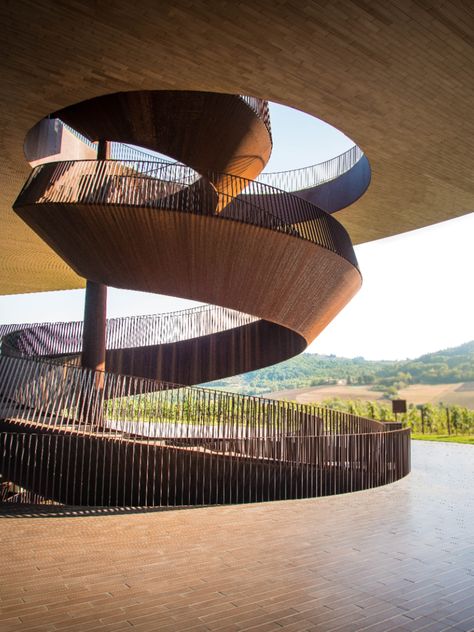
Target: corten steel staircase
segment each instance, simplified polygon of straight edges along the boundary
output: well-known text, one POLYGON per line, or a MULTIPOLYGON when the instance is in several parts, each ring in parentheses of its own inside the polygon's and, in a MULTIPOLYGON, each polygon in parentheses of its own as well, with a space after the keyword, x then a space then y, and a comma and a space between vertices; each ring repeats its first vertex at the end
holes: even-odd
POLYGON ((83 323, 65 323, 1 327, 2 344, 0 360, 0 464, 4 500, 36 500, 84 505, 179 505, 256 501, 317 496, 368 488, 397 480, 409 472, 409 430, 389 430, 389 425, 330 410, 198 388, 192 385, 264 367, 299 354, 354 295, 360 285, 360 274, 348 234, 334 218, 305 199, 254 180, 266 164, 272 147, 267 102, 238 96, 187 92, 139 92, 109 95, 73 106, 54 114, 88 138, 130 143, 167 154, 180 162, 129 159, 66 161, 42 164, 34 169, 13 208, 80 275, 97 283, 195 299, 211 305, 173 314, 107 321, 105 373, 81 367, 83 323))

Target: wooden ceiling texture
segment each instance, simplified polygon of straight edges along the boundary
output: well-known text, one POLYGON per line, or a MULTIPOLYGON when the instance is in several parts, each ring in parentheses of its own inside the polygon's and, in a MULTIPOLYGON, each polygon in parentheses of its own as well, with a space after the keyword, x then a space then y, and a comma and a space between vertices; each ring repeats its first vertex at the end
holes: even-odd
MULTIPOLYGON (((357 244, 439 222, 474 210, 474 181, 472 163, 474 152, 474 5, 467 1, 356 1, 266 0, 252 1, 154 0, 101 2, 72 0, 24 0, 1 3, 0 74, 3 83, 0 92, 0 294, 83 287, 84 282, 10 210, 30 170, 21 149, 26 133, 41 117, 74 103, 108 93, 131 90, 194 90, 254 95, 300 109, 326 121, 343 131, 365 151, 372 166, 372 182, 367 193, 354 205, 336 214, 357 244)), ((295 146, 305 141, 295 135, 295 146)))

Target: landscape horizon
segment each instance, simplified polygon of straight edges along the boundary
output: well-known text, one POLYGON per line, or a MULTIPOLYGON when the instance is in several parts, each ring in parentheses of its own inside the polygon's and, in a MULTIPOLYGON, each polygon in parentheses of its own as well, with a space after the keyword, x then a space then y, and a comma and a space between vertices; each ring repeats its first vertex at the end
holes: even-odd
POLYGON ((386 360, 366 360, 361 357, 350 358, 306 352, 283 363, 205 385, 249 395, 263 395, 277 399, 285 399, 302 403, 322 402, 335 399, 375 401, 379 403, 388 403, 395 398, 405 399, 412 405, 435 404, 456 405, 474 409, 474 339, 455 347, 451 347, 402 361, 386 360))

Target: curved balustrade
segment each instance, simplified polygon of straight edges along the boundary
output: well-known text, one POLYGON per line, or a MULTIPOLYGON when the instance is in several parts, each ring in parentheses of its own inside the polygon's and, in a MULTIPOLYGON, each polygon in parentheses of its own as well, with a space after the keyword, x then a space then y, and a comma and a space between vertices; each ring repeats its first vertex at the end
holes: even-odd
MULTIPOLYGON (((277 172, 263 172, 255 180, 269 187, 261 193, 270 196, 274 195, 274 189, 291 193, 321 207, 327 212, 332 213, 342 209, 356 201, 366 190, 370 184, 371 172, 369 164, 364 152, 356 144, 348 150, 329 160, 302 168, 277 172)), ((141 161, 153 158, 150 153, 122 143, 112 143, 110 159, 141 161)), ((243 189, 243 197, 249 191, 243 189)), ((175 161, 169 160, 169 164, 175 164, 175 161)), ((263 206, 269 206, 267 200, 263 206)))
POLYGON ((200 176, 186 167, 153 161, 109 161, 50 162, 35 168, 15 204, 16 209, 83 277, 105 279, 107 284, 173 294, 183 285, 188 289, 180 295, 215 304, 223 304, 237 311, 261 318, 242 321, 237 327, 168 347, 164 344, 149 345, 145 352, 131 349, 107 354, 112 371, 133 371, 137 375, 188 384, 205 382, 279 362, 300 352, 327 319, 327 301, 332 295, 338 301, 360 284, 354 253, 346 232, 334 219, 307 202, 286 193, 272 189, 274 195, 269 197, 267 186, 225 174, 227 191, 247 189, 246 195, 217 194, 211 179, 223 181, 223 175, 200 176), (281 274, 269 260, 280 260, 293 270, 294 282, 286 291, 285 301, 278 299, 281 274), (159 242, 153 242, 147 247, 150 224, 155 221, 159 230, 164 226, 161 213, 169 215, 170 228, 159 242), (261 275, 275 274, 269 285, 274 287, 275 297, 261 306, 261 275), (176 265, 176 252, 191 253, 192 242, 182 236, 200 232, 199 249, 176 265), (322 289, 311 295, 300 280, 307 267, 312 268, 311 280, 322 289), (125 208, 151 212, 144 217, 133 215, 129 225, 120 209, 125 208), (130 258, 122 255, 130 249, 130 238, 138 232, 140 236, 133 240, 143 245, 130 258), (272 244, 265 260, 262 256, 262 241, 271 238, 272 244), (333 278, 328 282, 323 261, 329 266, 334 257, 333 278), (196 220, 175 220, 174 216, 197 216, 196 220), (95 243, 100 243, 100 250, 87 241, 87 230, 95 243), (288 306, 299 303, 299 310, 288 314, 288 306), (280 218, 273 214, 278 194, 280 218), (270 210, 262 209, 263 203, 272 198, 270 210), (248 233, 254 226, 269 233, 248 233), (245 295, 241 286, 242 277, 248 279, 245 295), (90 229, 85 229, 92 213, 96 214, 90 229), (116 233, 119 220, 127 228, 116 233), (201 230, 195 221, 208 221, 201 230), (301 266, 295 268, 295 257, 301 258, 301 266), (97 258, 91 267, 90 260, 94 250, 97 258), (178 221, 182 222, 178 235, 174 232, 178 221), (223 207, 218 215, 215 210, 218 203, 223 207), (242 353, 240 349, 252 349, 252 353, 242 353), (299 239, 309 242, 298 247, 299 239), (233 238, 226 246, 227 235, 233 238))
POLYGON ((260 174, 258 180, 290 192, 299 197, 323 209, 328 213, 334 213, 352 204, 359 199, 368 188, 371 178, 371 168, 368 160, 360 148, 354 145, 351 149, 336 157, 322 163, 299 169, 288 171, 260 174))
POLYGON ((248 105, 257 115, 263 122, 269 133, 271 138, 271 125, 269 107, 268 101, 258 98, 246 95, 239 95, 240 99, 248 105))
POLYGON ((312 165, 296 169, 277 172, 267 172, 261 173, 256 180, 270 186, 290 192, 294 192, 316 187, 339 177, 354 167, 360 159, 364 156, 364 152, 356 145, 350 148, 350 149, 331 159, 312 165))
MULTIPOLYGON (((106 346, 109 350, 167 344, 206 336, 230 329, 244 326, 257 321, 255 317, 219 306, 206 305, 183 310, 153 315, 144 315, 107 319, 106 346)), ((49 357, 81 354, 83 338, 83 320, 73 322, 58 322, 48 323, 0 325, 0 339, 3 355, 18 357, 49 357)))
MULTIPOLYGON (((256 181, 274 188, 289 192, 296 192, 317 187, 338 178, 353 168, 365 154, 358 146, 354 145, 346 151, 335 157, 322 162, 300 168, 275 172, 263 172, 257 177, 256 181)), ((112 143, 111 154, 111 159, 122 160, 145 161, 151 158, 150 153, 123 143, 112 143)), ((271 130, 268 106, 264 109, 255 104, 254 107, 271 130)), ((96 145, 62 121, 62 124, 85 143, 92 147, 96 145)), ((248 104, 261 101, 251 97, 240 96, 248 104)), ((170 164, 176 161, 169 160, 170 164)))
MULTIPOLYGON (((370 167, 367 159, 360 148, 354 144, 349 150, 327 161, 298 169, 276 172, 261 173, 256 180, 273 188, 293 193, 319 206, 329 213, 337 211, 352 203, 362 195, 370 183, 370 167)), ((158 160, 170 165, 177 164, 177 161, 158 154, 150 149, 146 150, 121 142, 111 142, 109 150, 109 158, 114 160, 135 161, 143 161, 158 160)), ((239 96, 239 98, 256 113, 271 134, 270 118, 268 104, 252 97, 239 96)), ((88 147, 97 151, 97 144, 60 119, 55 120, 88 147)), ((273 195, 272 189, 267 189, 266 195, 273 195)), ((31 151, 26 151, 29 160, 31 151)), ((48 145, 46 152, 52 151, 48 145)))
POLYGON ((158 160, 135 161, 121 160, 89 161, 83 160, 41 164, 34 169, 15 203, 15 210, 21 214, 23 208, 33 204, 98 204, 146 207, 198 214, 214 215, 218 203, 216 191, 211 182, 216 181, 225 182, 225 193, 219 193, 221 210, 219 218, 239 221, 282 232, 308 240, 341 256, 357 267, 357 262, 349 236, 343 226, 326 213, 309 202, 291 194, 258 182, 229 174, 206 172, 200 175, 194 170, 179 163, 170 163, 158 160))
POLYGON ((409 472, 409 430, 387 431, 382 423, 331 410, 197 388, 185 388, 133 377, 99 374, 82 369, 23 359, 0 357, 0 393, 5 421, 0 422, 0 470, 5 480, 4 495, 18 501, 18 491, 25 489, 49 501, 71 504, 111 506, 122 505, 178 505, 247 502, 318 496, 360 490, 395 481, 409 472))
MULTIPOLYGON (((263 122, 271 136, 271 123, 268 102, 259 98, 243 95, 237 95, 263 122)), ((111 158, 133 160, 145 160, 150 159, 150 154, 147 152, 123 143, 112 143, 112 150, 116 155, 111 158)), ((84 143, 90 147, 97 148, 97 144, 63 121, 60 123, 84 143)))
POLYGON ((153 152, 140 149, 124 143, 111 142, 110 145, 110 152, 109 159, 125 161, 143 161, 158 160, 171 165, 177 162, 162 156, 157 156, 153 154, 153 152))
POLYGON ((55 113, 85 137, 141 146, 176 158, 179 162, 144 159, 133 147, 111 160, 72 160, 41 164, 32 171, 13 208, 78 274, 96 283, 191 298, 211 305, 169 315, 108 320, 104 374, 79 367, 83 323, 60 323, 0 328, 0 469, 4 499, 42 499, 46 502, 104 505, 167 505, 242 502, 307 497, 362 489, 393 481, 409 472, 409 432, 389 430, 384 424, 329 410, 195 388, 197 384, 267 366, 301 353, 360 287, 361 279, 351 242, 343 226, 309 200, 249 179, 262 171, 272 145, 267 102, 249 97, 173 91, 106 94, 55 113))
POLYGON ((93 142, 75 129, 63 121, 60 121, 61 125, 77 138, 83 143, 89 147, 97 152, 97 142, 93 142))

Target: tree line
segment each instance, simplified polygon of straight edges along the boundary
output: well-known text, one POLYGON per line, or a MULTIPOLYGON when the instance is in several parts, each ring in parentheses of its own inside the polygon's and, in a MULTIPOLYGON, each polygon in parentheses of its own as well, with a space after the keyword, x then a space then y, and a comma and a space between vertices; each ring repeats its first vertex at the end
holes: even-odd
POLYGON ((386 398, 395 398, 399 390, 411 384, 438 384, 443 383, 474 382, 474 340, 457 347, 421 356, 415 360, 397 361, 368 361, 361 357, 349 359, 305 353, 284 362, 256 371, 210 383, 209 386, 250 395, 261 395, 283 390, 336 384, 341 382, 356 385, 369 385, 372 390, 380 392, 386 398))
MULTIPOLYGON (((474 434, 474 411, 458 405, 445 405, 440 403, 436 405, 431 404, 417 405, 410 404, 406 413, 397 415, 397 420, 402 422, 403 426, 411 428, 414 433, 451 435, 449 434, 474 434)), ((319 405, 381 421, 394 421, 395 417, 390 404, 372 401, 344 400, 337 398, 325 401, 319 405)))

